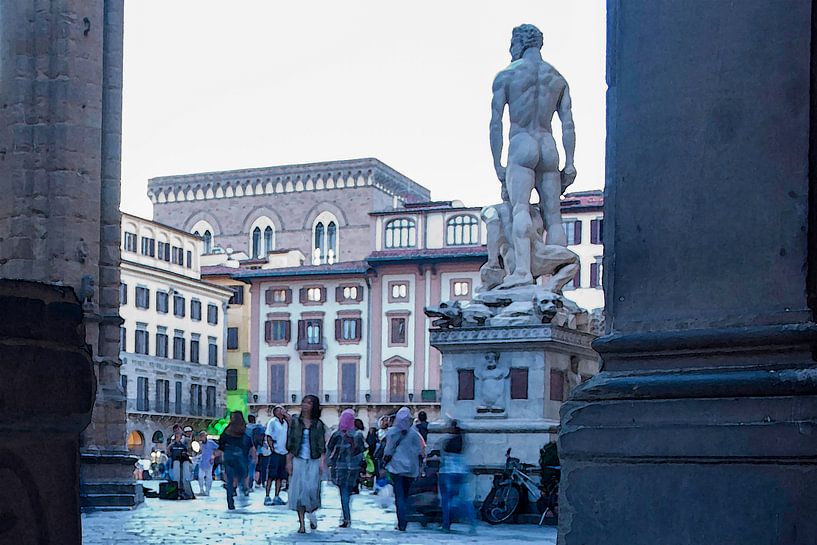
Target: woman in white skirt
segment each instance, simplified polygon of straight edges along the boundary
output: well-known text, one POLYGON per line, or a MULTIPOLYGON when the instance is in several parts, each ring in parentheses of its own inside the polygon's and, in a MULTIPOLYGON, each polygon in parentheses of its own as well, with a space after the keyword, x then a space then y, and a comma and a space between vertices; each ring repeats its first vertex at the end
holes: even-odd
POLYGON ((289 476, 288 495, 288 504, 290 509, 298 512, 299 526, 298 533, 305 533, 305 515, 308 514, 311 530, 317 529, 316 510, 321 507, 321 476, 326 470, 325 455, 326 451, 325 426, 320 419, 321 411, 319 399, 313 395, 306 395, 301 402, 301 412, 298 418, 293 420, 289 428, 287 443, 287 472, 289 476))

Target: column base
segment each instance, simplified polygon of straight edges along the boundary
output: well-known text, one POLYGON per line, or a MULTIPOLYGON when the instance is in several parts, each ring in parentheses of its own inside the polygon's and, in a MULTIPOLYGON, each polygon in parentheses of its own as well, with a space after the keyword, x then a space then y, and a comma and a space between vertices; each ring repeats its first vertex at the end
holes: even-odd
POLYGON ((142 485, 138 483, 131 477, 137 457, 131 455, 125 451, 81 452, 80 479, 80 506, 82 511, 86 512, 96 510, 125 510, 134 508, 144 501, 142 485))

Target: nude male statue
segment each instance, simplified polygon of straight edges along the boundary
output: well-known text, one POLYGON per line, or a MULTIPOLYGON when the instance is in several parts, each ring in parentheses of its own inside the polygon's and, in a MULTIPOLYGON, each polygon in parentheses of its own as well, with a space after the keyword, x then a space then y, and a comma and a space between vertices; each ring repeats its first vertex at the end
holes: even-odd
POLYGON ((503 289, 532 284, 534 279, 531 269, 531 240, 534 223, 531 218, 530 198, 533 188, 537 190, 541 215, 547 232, 546 245, 566 246, 566 237, 562 226, 559 197, 576 176, 574 164, 575 135, 568 84, 560 73, 542 59, 540 50, 543 42, 542 33, 534 25, 525 24, 513 29, 510 51, 513 62, 497 75, 493 84, 492 115, 490 125, 490 141, 496 173, 502 185, 503 201, 509 201, 512 207, 512 227, 514 262, 514 271, 504 279, 499 288, 503 289), (557 113, 561 121, 565 154, 565 168, 559 172, 559 156, 552 130, 552 117, 557 113), (508 106, 510 123, 507 169, 500 164, 503 142, 502 117, 506 105, 508 106))

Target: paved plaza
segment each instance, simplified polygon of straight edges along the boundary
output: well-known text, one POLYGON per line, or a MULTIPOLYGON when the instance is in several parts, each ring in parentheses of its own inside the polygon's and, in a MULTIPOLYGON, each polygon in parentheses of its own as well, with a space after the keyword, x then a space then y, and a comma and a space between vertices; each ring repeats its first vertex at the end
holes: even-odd
MULTIPOLYGON (((225 494, 220 482, 215 482, 212 496, 189 501, 169 501, 147 498, 144 504, 132 511, 95 512, 82 515, 83 545, 268 545, 322 543, 375 544, 382 545, 491 544, 516 545, 535 543, 544 545, 556 543, 556 528, 531 525, 507 525, 493 526, 477 522, 476 532, 471 534, 467 526, 455 524, 451 533, 443 533, 434 523, 425 529, 413 522, 405 533, 394 530, 395 518, 393 507, 386 511, 376 504, 377 497, 367 492, 354 497, 352 506, 353 528, 339 530, 340 505, 336 487, 324 484, 323 507, 318 513, 318 530, 302 535, 297 533, 297 516, 284 506, 268 507, 263 506, 263 493, 257 490, 251 494, 248 503, 242 507, 239 502, 235 511, 227 512, 225 494)), ((157 480, 144 483, 154 489, 158 488, 157 480)))

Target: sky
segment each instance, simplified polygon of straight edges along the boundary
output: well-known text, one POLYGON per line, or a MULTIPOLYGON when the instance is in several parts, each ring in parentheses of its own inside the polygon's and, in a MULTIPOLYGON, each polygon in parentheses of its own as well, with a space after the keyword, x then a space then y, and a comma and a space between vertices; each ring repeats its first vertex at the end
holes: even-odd
MULTIPOLYGON (((387 2, 380 0, 309 1, 140 0, 126 3, 124 50, 122 210, 152 219, 152 206, 146 195, 148 179, 156 176, 368 157, 376 157, 431 190, 432 200, 462 200, 467 206, 481 206, 499 201, 499 184, 494 173, 488 135, 492 81, 497 72, 508 65, 511 28, 523 23, 535 24, 544 32, 543 58, 559 70, 570 85, 577 139, 575 161, 578 175, 570 192, 604 187, 605 90, 605 0, 552 0, 485 2, 450 0, 387 2)), ((554 130, 561 149, 559 128, 554 130)))

